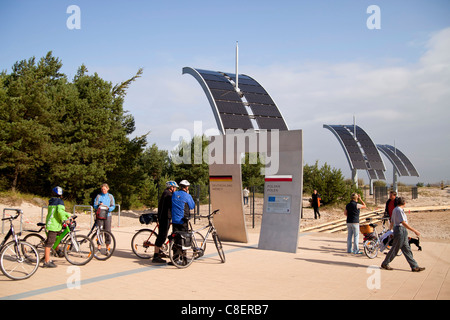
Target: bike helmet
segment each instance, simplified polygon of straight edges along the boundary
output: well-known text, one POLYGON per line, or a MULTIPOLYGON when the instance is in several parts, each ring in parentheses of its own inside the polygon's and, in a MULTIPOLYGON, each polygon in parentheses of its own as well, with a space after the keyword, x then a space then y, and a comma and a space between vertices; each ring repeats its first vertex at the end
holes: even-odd
POLYGON ((51 190, 57 195, 60 196, 64 195, 63 194, 63 189, 61 187, 57 186, 51 190))
POLYGON ((179 187, 175 181, 167 181, 166 184, 167 189, 169 187, 173 187, 177 188, 179 187))
POLYGON ((190 183, 186 180, 182 180, 179 184, 182 186, 190 186, 190 183))

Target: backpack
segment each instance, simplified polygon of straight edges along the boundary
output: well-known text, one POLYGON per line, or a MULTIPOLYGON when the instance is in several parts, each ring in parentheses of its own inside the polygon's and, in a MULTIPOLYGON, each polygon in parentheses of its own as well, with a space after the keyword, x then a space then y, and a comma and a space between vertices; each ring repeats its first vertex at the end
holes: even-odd
POLYGON ((146 213, 148 214, 143 214, 139 217, 139 221, 141 224, 145 224, 147 225, 151 223, 156 222, 158 221, 157 214, 155 213, 146 213))

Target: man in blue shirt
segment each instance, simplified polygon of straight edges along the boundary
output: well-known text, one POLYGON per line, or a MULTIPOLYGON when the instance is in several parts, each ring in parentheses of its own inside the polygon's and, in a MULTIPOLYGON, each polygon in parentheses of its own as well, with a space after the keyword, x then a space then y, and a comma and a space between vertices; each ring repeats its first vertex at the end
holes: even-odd
POLYGON ((190 210, 194 209, 195 203, 192 197, 189 193, 189 189, 190 183, 186 180, 182 180, 179 184, 180 190, 174 192, 172 196, 172 219, 173 231, 187 231, 188 229, 187 219, 190 217, 190 210))

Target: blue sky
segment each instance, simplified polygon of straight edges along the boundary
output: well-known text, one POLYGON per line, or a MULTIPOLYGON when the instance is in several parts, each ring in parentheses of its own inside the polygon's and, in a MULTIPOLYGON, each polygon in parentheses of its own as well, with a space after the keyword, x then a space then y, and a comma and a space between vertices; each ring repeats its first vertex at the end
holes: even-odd
MULTIPOLYGON (((410 158, 422 176, 418 178, 399 178, 405 183, 450 181, 449 121, 450 77, 450 4, 449 0, 411 1, 360 0, 276 1, 253 0, 203 1, 76 1, 1 1, 0 6, 0 69, 10 71, 11 66, 18 60, 44 56, 50 50, 63 61, 63 72, 72 78, 81 64, 85 64, 89 71, 115 83, 128 79, 140 68, 144 67, 144 74, 128 91, 124 107, 136 117, 137 135, 149 132, 148 141, 166 149, 174 148, 176 142, 171 140, 171 133, 179 127, 193 131, 193 121, 202 121, 204 130, 216 127, 212 112, 200 86, 191 76, 180 74, 184 66, 234 73, 235 43, 240 41, 239 72, 253 77, 263 85, 275 101, 285 117, 290 129, 304 129, 304 162, 311 164, 318 161, 341 169, 348 178, 350 173, 345 156, 336 139, 328 130, 322 128, 323 124, 350 124, 356 115, 357 122, 377 144, 394 144, 410 158), (381 30, 368 30, 366 23, 370 15, 366 11, 371 4, 380 7, 381 30), (68 30, 66 23, 71 14, 65 12, 70 5, 77 5, 81 11, 81 29, 68 30)), ((392 182, 392 165, 383 157, 387 170, 387 183, 392 182)), ((359 176, 367 181, 366 172, 359 172, 359 176)))

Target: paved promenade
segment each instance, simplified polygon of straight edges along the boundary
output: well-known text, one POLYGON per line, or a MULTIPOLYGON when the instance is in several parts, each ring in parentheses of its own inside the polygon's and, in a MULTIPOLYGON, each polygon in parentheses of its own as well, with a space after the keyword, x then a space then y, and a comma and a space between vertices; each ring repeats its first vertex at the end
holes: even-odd
POLYGON ((358 299, 426 299, 437 300, 450 299, 450 242, 422 242, 423 252, 413 246, 414 256, 420 265, 426 267, 426 271, 419 273, 411 272, 404 256, 397 257, 391 264, 395 271, 380 270, 379 266, 384 258, 384 253, 371 260, 364 255, 356 256, 346 253, 346 234, 335 235, 312 233, 300 233, 298 250, 296 254, 262 250, 257 249, 259 235, 250 228, 248 244, 224 242, 227 263, 221 264, 213 243, 208 243, 205 257, 195 261, 188 269, 178 269, 172 266, 152 264, 150 260, 139 259, 131 251, 130 242, 136 228, 117 228, 113 230, 118 244, 113 257, 106 261, 92 260, 89 264, 79 267, 72 266, 63 258, 54 258, 58 267, 54 269, 40 268, 30 279, 13 282, 0 273, 0 299, 89 299, 204 300, 239 300, 358 299))

